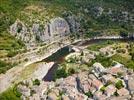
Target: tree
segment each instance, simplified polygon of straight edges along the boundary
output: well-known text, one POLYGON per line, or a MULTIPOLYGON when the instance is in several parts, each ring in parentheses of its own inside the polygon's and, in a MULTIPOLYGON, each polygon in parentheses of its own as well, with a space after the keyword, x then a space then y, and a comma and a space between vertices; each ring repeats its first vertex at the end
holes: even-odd
POLYGON ((22 26, 23 27, 21 23, 18 23, 17 26, 18 30, 17 28, 17 31, 19 34, 22 30, 22 26))
POLYGON ((37 79, 36 78, 33 82, 33 85, 38 85, 39 86, 40 85, 40 81, 37 79))
POLYGON ((68 74, 71 75, 75 73, 75 70, 73 68, 69 68, 68 70, 68 74))
POLYGON ((128 37, 128 33, 123 31, 120 31, 120 36, 124 38, 128 37))
POLYGON ((131 58, 134 62, 134 52, 132 52, 131 55, 132 56, 131 58))
POLYGON ((66 78, 67 76, 66 69, 65 68, 61 68, 57 70, 55 74, 55 79, 62 78, 66 78))
POLYGON ((89 97, 93 97, 93 95, 90 91, 86 93, 84 94, 89 97))
POLYGON ((9 57, 13 57, 19 53, 16 51, 9 51, 7 55, 9 57))
POLYGON ((117 89, 122 89, 120 88, 124 87, 123 83, 120 79, 115 85, 117 89))

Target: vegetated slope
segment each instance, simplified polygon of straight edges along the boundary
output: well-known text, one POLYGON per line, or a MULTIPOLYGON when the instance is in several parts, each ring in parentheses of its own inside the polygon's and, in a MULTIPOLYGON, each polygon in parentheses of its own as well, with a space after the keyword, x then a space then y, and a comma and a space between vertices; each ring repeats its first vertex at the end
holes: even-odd
POLYGON ((134 32, 133 19, 134 16, 133 11, 134 13, 133 8, 134 4, 133 0, 83 0, 33 0, 0 0, 0 38, 1 42, 0 44, 1 50, 3 49, 10 50, 14 48, 17 49, 22 47, 23 46, 21 42, 19 42, 12 37, 10 35, 8 32, 9 26, 13 24, 15 20, 19 19, 25 23, 26 23, 26 25, 30 27, 32 24, 38 20, 42 23, 48 22, 51 18, 59 16, 62 17, 66 18, 66 16, 71 15, 75 15, 73 16, 78 17, 78 20, 81 25, 81 31, 85 33, 89 36, 95 34, 101 33, 112 34, 118 33, 121 31, 130 32, 134 32))

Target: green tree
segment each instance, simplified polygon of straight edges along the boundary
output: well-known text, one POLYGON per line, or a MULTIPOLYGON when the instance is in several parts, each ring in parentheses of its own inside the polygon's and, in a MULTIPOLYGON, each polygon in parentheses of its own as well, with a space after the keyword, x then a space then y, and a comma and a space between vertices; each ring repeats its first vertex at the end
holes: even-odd
POLYGON ((16 51, 9 51, 7 55, 8 57, 12 57, 18 54, 18 52, 16 51))
POLYGON ((132 55, 130 56, 133 56, 131 58, 134 62, 134 52, 130 54, 132 55))
POLYGON ((124 87, 123 83, 120 79, 115 85, 117 89, 122 89, 120 88, 124 87))
POLYGON ((40 85, 40 81, 37 79, 36 78, 33 82, 33 85, 38 85, 39 86, 40 85))
POLYGON ((121 31, 120 34, 120 36, 126 38, 128 35, 128 33, 123 31, 121 31))
POLYGON ((68 75, 71 75, 75 73, 75 70, 73 68, 69 68, 68 71, 68 75))
POLYGON ((84 94, 89 97, 93 97, 93 95, 90 91, 86 93, 84 94))
POLYGON ((55 74, 55 79, 59 78, 63 78, 67 77, 66 69, 65 68, 61 68, 57 70, 55 74))

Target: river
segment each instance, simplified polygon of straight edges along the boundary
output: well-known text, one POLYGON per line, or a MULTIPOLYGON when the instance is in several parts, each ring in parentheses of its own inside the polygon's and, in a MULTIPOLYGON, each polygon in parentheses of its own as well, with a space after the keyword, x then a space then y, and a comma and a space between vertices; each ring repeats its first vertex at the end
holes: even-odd
POLYGON ((66 47, 62 48, 55 53, 50 56, 47 58, 41 61, 50 62, 55 62, 55 63, 51 68, 51 70, 50 68, 46 76, 44 76, 43 80, 46 81, 52 81, 54 78, 55 71, 56 71, 58 67, 58 63, 59 64, 65 61, 65 57, 69 54, 75 51, 72 50, 71 52, 68 47, 67 45, 66 47))
MULTIPOLYGON (((69 51, 69 49, 67 45, 66 47, 62 48, 55 53, 50 56, 47 58, 41 61, 42 63, 42 61, 49 62, 55 62, 55 64, 48 72, 46 76, 44 76, 43 80, 46 81, 52 81, 54 78, 55 71, 56 71, 58 67, 58 63, 59 64, 65 61, 65 59, 64 58, 71 53, 75 51, 71 50, 73 51, 69 51)), ((129 42, 134 41, 134 39, 130 39, 126 38, 127 39, 94 39, 83 41, 84 42, 80 41, 79 42, 72 44, 74 45, 81 46, 85 46, 90 45, 96 43, 98 43, 106 41, 110 41, 117 42, 115 41, 125 42, 129 42)))

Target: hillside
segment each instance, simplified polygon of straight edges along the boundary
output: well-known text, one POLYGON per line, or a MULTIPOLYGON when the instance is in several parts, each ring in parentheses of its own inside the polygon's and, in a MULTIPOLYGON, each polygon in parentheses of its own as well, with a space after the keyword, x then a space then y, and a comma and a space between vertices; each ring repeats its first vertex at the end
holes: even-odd
MULTIPOLYGON (((126 33, 133 33, 134 31, 134 10, 133 8, 134 4, 133 0, 117 0, 119 1, 113 0, 84 0, 86 1, 80 0, 0 0, 0 58, 13 57, 19 53, 22 53, 27 51, 26 47, 29 48, 34 46, 38 46, 43 45, 49 42, 49 41, 53 41, 59 39, 58 34, 60 33, 62 37, 62 33, 67 33, 66 35, 71 32, 71 37, 76 36, 78 37, 76 38, 82 37, 79 35, 83 34, 82 38, 83 37, 86 38, 99 35, 108 35, 106 36, 113 35, 117 35, 121 33, 121 32, 126 33), (58 31, 52 28, 55 27, 59 27, 58 31), (58 25, 59 22, 62 25, 58 25), (57 34, 52 34, 55 33, 57 34)), ((15 63, 8 63, 1 61, 0 62, 2 72, 4 72, 12 67, 13 66, 17 64, 15 63), (9 66, 5 68, 5 66, 9 66), (3 70, 4 67, 4 71, 3 70)))
MULTIPOLYGON (((134 15, 133 12, 134 12, 133 8, 134 4, 133 0, 106 0, 84 0, 86 1, 80 0, 27 0, 1 0, 0 3, 0 28, 1 40, 2 40, 9 35, 7 30, 9 30, 9 26, 11 26, 18 19, 24 23, 27 27, 31 27, 34 23, 39 22, 40 25, 44 25, 45 23, 49 22, 51 18, 60 17, 62 17, 66 19, 67 16, 74 16, 77 21, 81 24, 81 31, 85 33, 88 33, 88 35, 98 33, 113 34, 117 34, 121 31, 129 32, 133 32, 134 30, 134 18, 133 20, 134 15)), ((9 44, 13 44, 12 40, 15 40, 13 39, 7 39, 7 43, 9 44)), ((1 44, 5 43, 4 40, 1 44)), ((8 46, 12 48, 12 45, 8 46)), ((17 47, 17 44, 14 46, 17 47)))
POLYGON ((88 100, 90 99, 95 100, 106 99, 104 100, 118 99, 125 100, 134 99, 134 26, 134 0, 0 0, 0 100, 41 100, 88 100))

